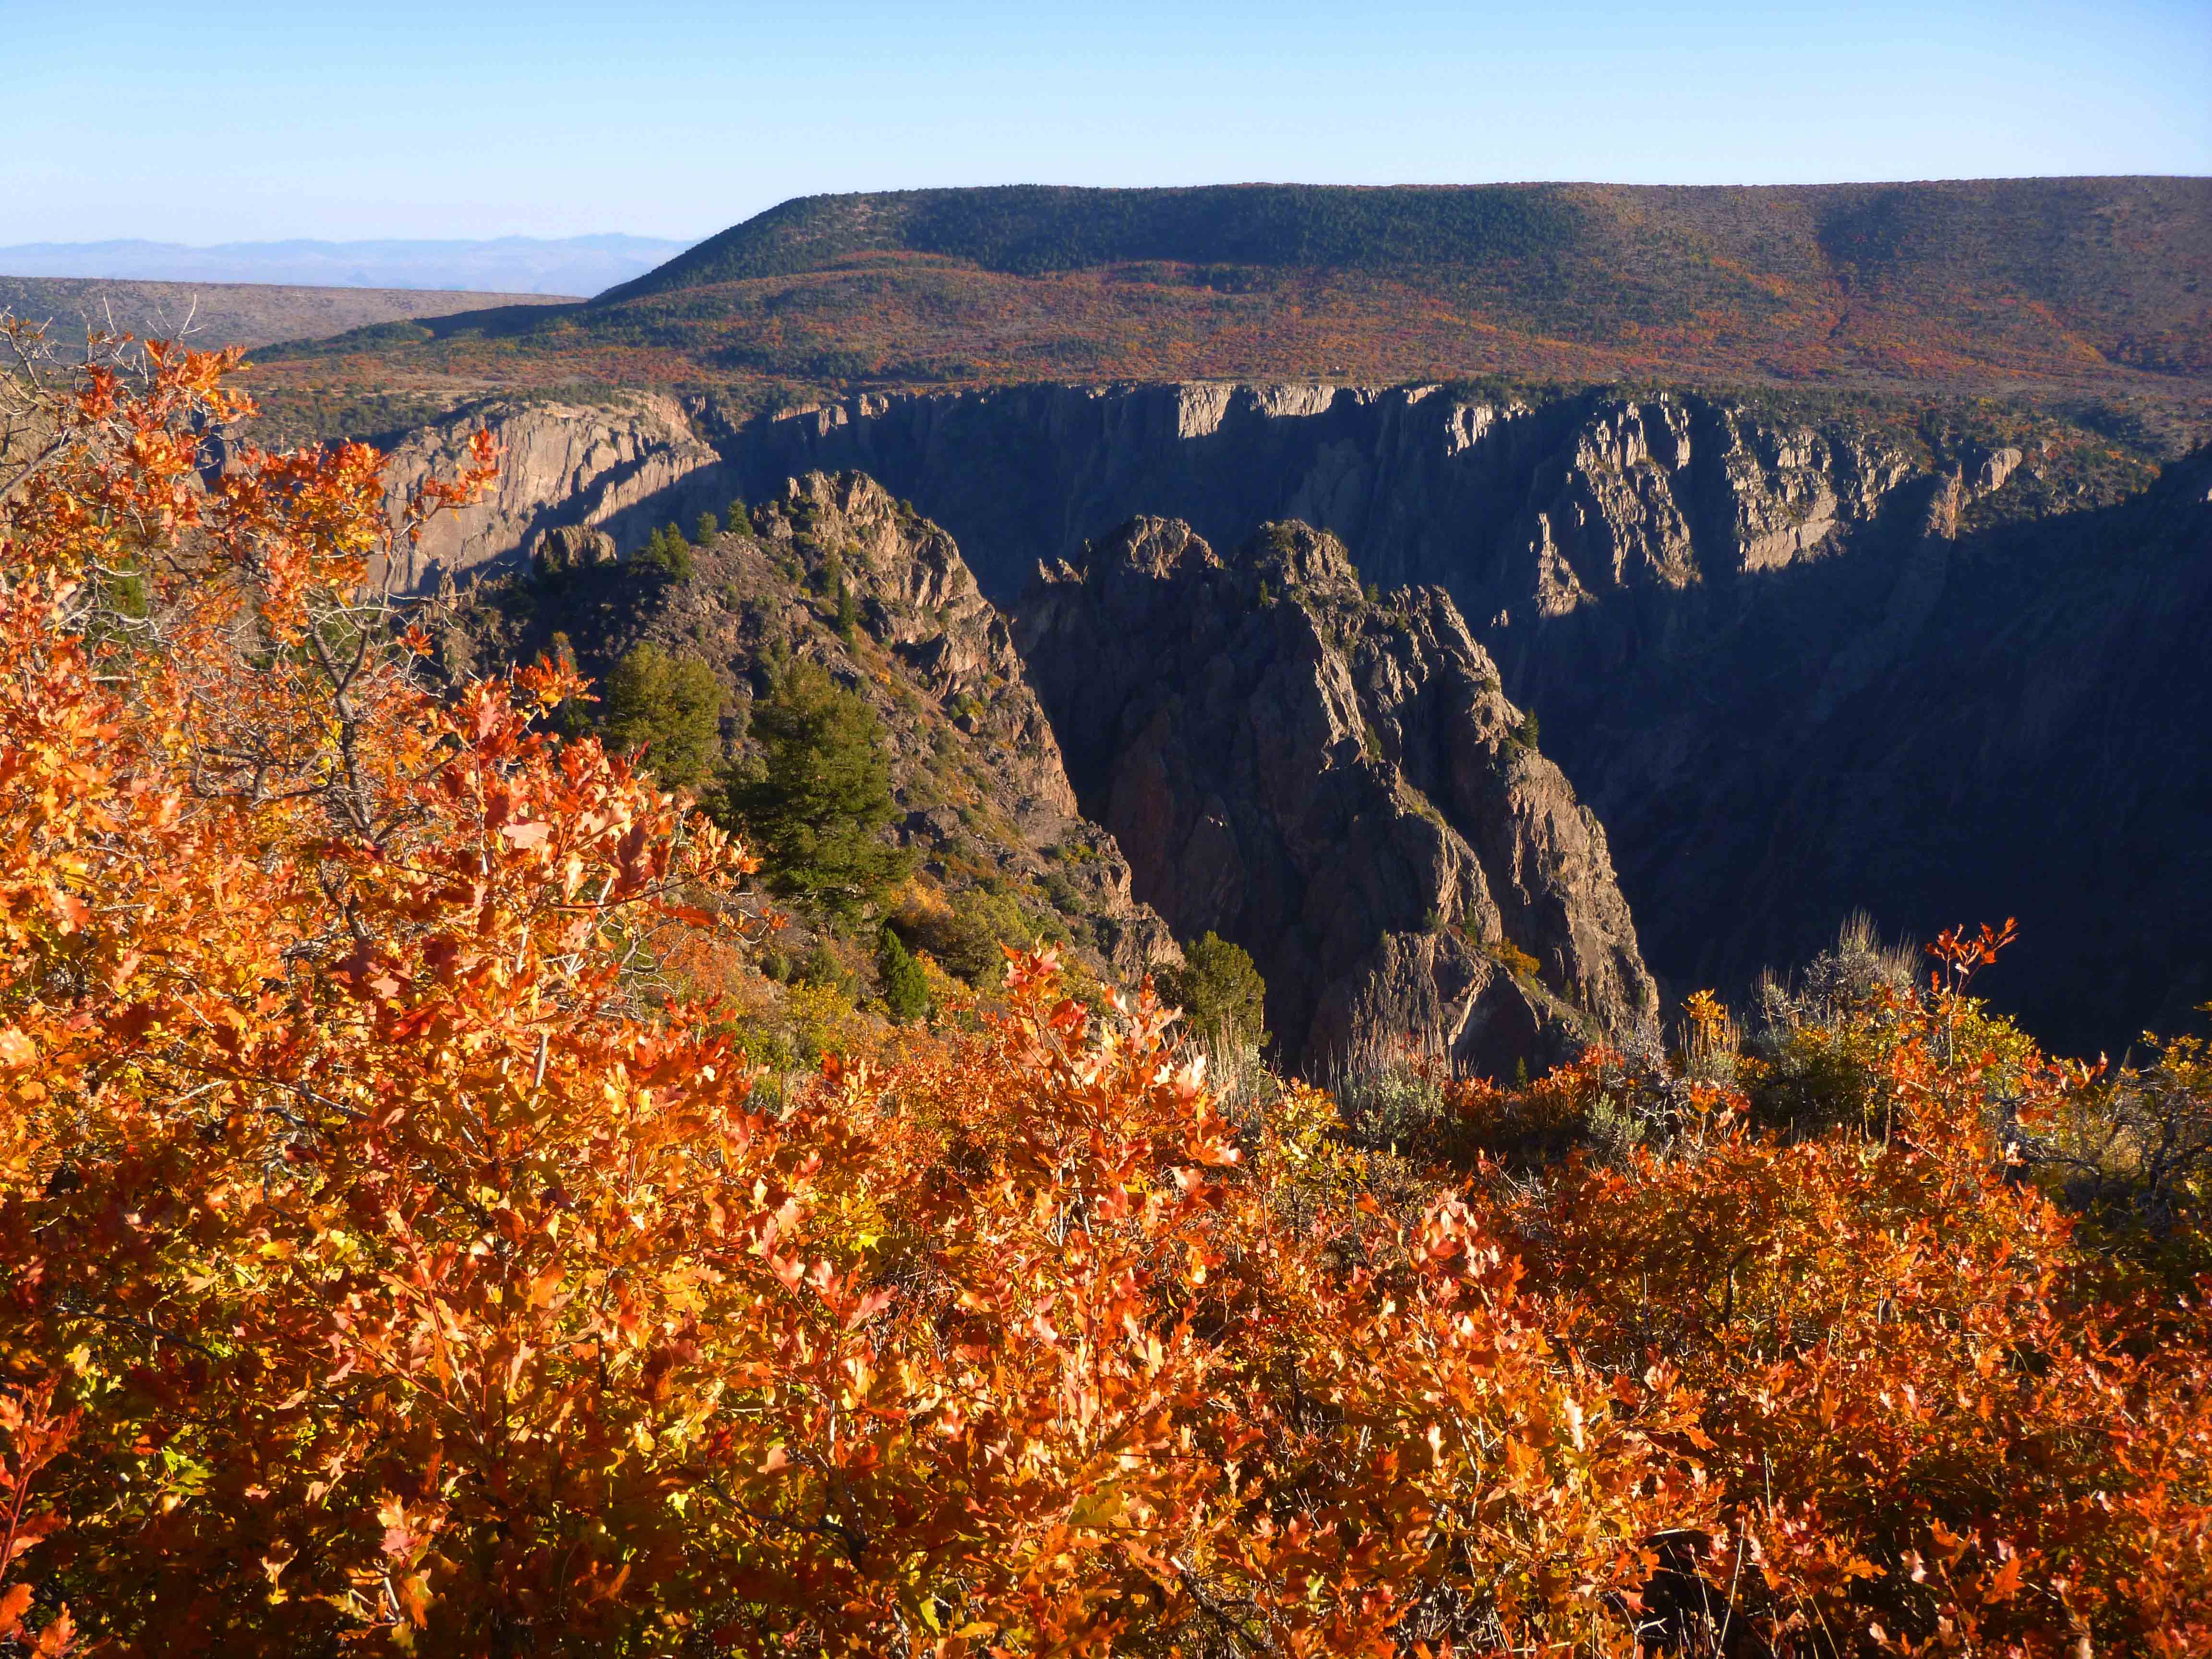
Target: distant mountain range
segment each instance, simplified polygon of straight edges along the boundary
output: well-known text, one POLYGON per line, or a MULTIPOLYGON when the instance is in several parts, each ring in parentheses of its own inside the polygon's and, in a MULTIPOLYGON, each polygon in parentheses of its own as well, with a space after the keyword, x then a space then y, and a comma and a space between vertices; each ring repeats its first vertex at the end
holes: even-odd
POLYGON ((137 240, 82 243, 36 243, 0 247, 0 275, 20 277, 97 278, 407 289, 471 290, 505 295, 589 295, 635 278, 685 251, 686 241, 607 234, 550 240, 511 237, 484 240, 267 241, 199 246, 137 240))

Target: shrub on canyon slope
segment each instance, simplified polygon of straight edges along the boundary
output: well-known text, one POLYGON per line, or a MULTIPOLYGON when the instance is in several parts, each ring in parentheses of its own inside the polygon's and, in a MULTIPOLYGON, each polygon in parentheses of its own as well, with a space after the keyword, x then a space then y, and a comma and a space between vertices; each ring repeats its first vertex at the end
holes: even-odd
POLYGON ((663 785, 672 788, 693 787, 708 772, 720 754, 720 721, 724 696, 710 666, 695 657, 672 656, 648 641, 636 646, 617 664, 606 684, 606 744, 619 754, 635 754, 663 785))
MULTIPOLYGON (((1344 1145, 1326 1098, 1287 1085, 1231 1127, 1144 994, 1094 1020, 1037 953, 1011 964, 1004 1020, 951 1039, 898 1029, 766 1111, 716 1005, 668 999, 657 960, 747 945, 743 849, 590 738, 560 742, 542 718, 579 687, 554 665, 446 687, 365 580, 386 535, 380 459, 362 448, 262 456, 204 475, 197 434, 234 412, 222 358, 155 351, 142 386, 103 363, 46 409, 56 440, 0 523, 0 1035, 1 1641, 53 1653, 423 1653, 1395 1654, 1557 1650, 2191 1652, 2207 1642, 2207 1382, 2201 1307, 2083 1248, 2004 1148, 2081 1089, 1946 988, 1851 1032, 1870 1103, 1853 1125, 1796 1135, 1758 1127, 1726 1068, 1590 1058, 1524 1091, 1457 1090, 1471 1133, 1530 1113, 1644 1124, 1639 1145, 1514 1185, 1376 1162, 1344 1145), (130 574, 145 596, 125 614, 102 598, 130 574)), ((416 515, 483 481, 483 452, 416 515)))
MULTIPOLYGON (((2175 1295, 2157 1252, 2089 1247, 2053 1200, 2069 1168, 2052 1147, 2147 1081, 2057 1064, 1967 994, 1967 981, 2011 936, 2008 928, 1944 934, 1929 989, 1901 988, 1893 969, 1825 985, 1817 1017, 1799 1016, 1744 1050, 1717 1040, 1725 1014, 1710 998, 1692 997, 1683 1048, 1668 1062, 1595 1053, 1523 1091, 1449 1085, 1467 1124, 1501 1149, 1523 1146, 1533 1127, 1586 1141, 1540 1181, 1504 1183, 1492 1218, 1583 1363, 1614 1373, 1655 1363, 1701 1401, 1692 1444, 1726 1525, 1711 1545, 1727 1562, 1728 1597, 1689 1580, 1647 1599, 1697 1638, 1717 1636, 1711 1608, 1780 1651, 2195 1652, 2212 1638, 2212 1334, 2203 1280, 2175 1295)), ((2192 1042, 2171 1045, 2148 1087, 2194 1094, 2193 1117, 2212 1104, 2192 1042)), ((2212 1174, 2201 1152, 2184 1185, 2212 1174)))
POLYGON ((1248 951, 1209 931, 1187 948, 1184 965, 1162 969, 1156 977, 1164 998, 1182 1007, 1193 1033, 1216 1045, 1244 1042, 1263 1048, 1268 1036, 1265 1026, 1265 984, 1248 951))
POLYGON ((878 966, 883 982, 883 999, 891 1018, 903 1024, 923 1017, 928 1012, 930 995, 927 975, 921 966, 908 951, 895 931, 884 929, 878 952, 878 966))
POLYGON ((781 892, 805 898, 834 913, 850 915, 877 908, 908 867, 904 855, 884 839, 881 831, 896 815, 879 724, 865 699, 839 685, 815 663, 794 662, 784 668, 769 695, 753 703, 750 725, 761 752, 747 768, 730 778, 720 805, 726 819, 758 840, 772 886, 781 892))

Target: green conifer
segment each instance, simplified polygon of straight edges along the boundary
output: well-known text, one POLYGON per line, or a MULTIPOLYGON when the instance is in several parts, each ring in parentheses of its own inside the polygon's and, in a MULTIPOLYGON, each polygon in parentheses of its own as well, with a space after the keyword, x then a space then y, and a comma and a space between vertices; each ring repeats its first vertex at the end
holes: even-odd
POLYGON ((1154 974, 1156 989, 1164 1001, 1182 1008, 1188 1030, 1210 1041, 1266 1043, 1263 980, 1248 951, 1210 932, 1186 948, 1184 966, 1164 968, 1154 974))
POLYGON ((696 570, 690 546, 678 528, 672 524, 652 532, 637 560, 643 568, 657 572, 668 580, 678 582, 689 580, 696 570))
POLYGON ((878 962, 882 978, 884 1001, 893 1019, 903 1024, 922 1018, 928 1012, 929 994, 927 978, 921 966, 895 932, 888 928, 884 931, 878 962))
POLYGON ((605 737, 609 748, 617 752, 641 752, 644 763, 665 788, 689 787, 708 771, 719 752, 722 690, 708 664, 694 657, 672 657, 655 645, 645 642, 624 656, 607 678, 605 737))
POLYGON ((897 815, 878 718, 865 700, 836 684, 821 667, 797 661, 780 677, 770 694, 753 705, 750 726, 760 747, 755 760, 730 777, 722 793, 719 817, 749 836, 775 890, 811 900, 835 914, 851 915, 877 906, 907 871, 908 859, 881 833, 897 815))
POLYGON ((677 582, 689 581, 696 569, 690 545, 678 526, 672 523, 665 527, 663 533, 663 567, 671 580, 677 582))

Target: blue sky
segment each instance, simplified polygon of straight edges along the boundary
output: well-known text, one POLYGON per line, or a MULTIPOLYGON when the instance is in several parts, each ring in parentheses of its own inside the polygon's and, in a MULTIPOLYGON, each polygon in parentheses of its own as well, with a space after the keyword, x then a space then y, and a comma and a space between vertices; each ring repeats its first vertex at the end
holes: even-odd
POLYGON ((1150 185, 1260 179, 1364 183, 1561 179, 1706 183, 2139 172, 2212 173, 2212 0, 1899 6, 1338 3, 893 4, 848 0, 770 6, 639 0, 626 3, 160 3, 0 0, 14 63, 0 114, 0 243, 133 236, 195 242, 293 237, 560 235, 600 230, 699 237, 793 194, 1012 181, 1150 185))

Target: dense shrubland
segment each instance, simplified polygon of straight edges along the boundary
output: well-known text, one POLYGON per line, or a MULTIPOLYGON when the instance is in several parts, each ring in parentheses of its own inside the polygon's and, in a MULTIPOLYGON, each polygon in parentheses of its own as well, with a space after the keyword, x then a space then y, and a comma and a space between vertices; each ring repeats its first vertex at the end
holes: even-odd
MULTIPOLYGON (((1407 1064, 1346 1101, 1249 1071, 1224 1099, 1148 991, 1094 1012, 1063 994, 1049 953, 1015 954, 996 1019, 851 1026, 808 1085, 762 1095, 726 997, 769 933, 738 843, 557 714, 582 689, 559 665, 441 684, 426 640, 366 581, 385 532, 378 458, 360 448, 243 458, 204 473, 198 432, 229 412, 223 360, 155 351, 143 385, 103 366, 46 392, 44 462, 6 501, 0 568, 0 1643, 47 1653, 2192 1653, 2212 1643, 2212 1374, 2199 1279, 2206 1060, 2187 1041, 2116 1074, 2057 1065, 1969 994, 1998 936, 1947 936, 1924 986, 1867 950, 1771 990, 1747 1037, 1711 999, 1692 999, 1678 1042, 1632 1044, 1510 1089, 1407 1064)), ((416 512, 482 482, 487 453, 416 512)))

